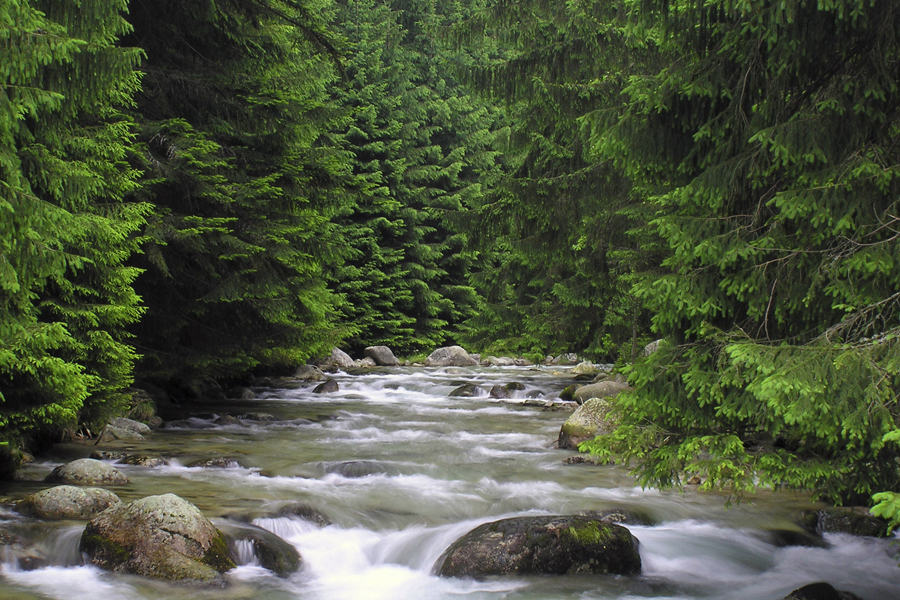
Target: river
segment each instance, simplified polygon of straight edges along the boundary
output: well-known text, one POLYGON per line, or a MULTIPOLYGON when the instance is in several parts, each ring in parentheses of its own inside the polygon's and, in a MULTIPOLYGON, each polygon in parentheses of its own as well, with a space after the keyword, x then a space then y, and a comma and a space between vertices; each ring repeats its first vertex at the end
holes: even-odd
MULTIPOLYGON (((552 447, 568 411, 547 409, 537 400, 554 398, 572 379, 551 368, 399 368, 335 374, 341 390, 331 394, 312 394, 313 383, 281 388, 255 388, 257 399, 219 403, 213 415, 209 406, 195 408, 199 415, 181 427, 161 429, 127 448, 167 458, 169 466, 151 468, 117 465, 133 482, 112 488, 124 501, 171 491, 194 503, 211 519, 247 518, 294 544, 304 560, 300 572, 283 579, 258 566, 246 551, 237 568, 226 574, 226 588, 205 589, 107 573, 83 564, 77 546, 84 522, 42 522, 1 511, 0 526, 38 540, 53 566, 26 572, 7 559, 0 572, 0 598, 22 600, 172 599, 281 600, 548 600, 655 599, 779 600, 801 585, 823 580, 868 600, 900 599, 900 573, 896 547, 888 541, 826 533, 827 548, 776 546, 769 531, 792 527, 797 511, 812 506, 802 494, 761 492, 726 507, 726 495, 687 488, 682 492, 638 488, 622 467, 563 463, 573 453, 552 447), (644 514, 654 525, 628 526, 639 540, 644 572, 638 577, 592 576, 503 577, 480 580, 441 578, 432 574, 435 563, 454 540, 481 523, 511 516, 565 514, 616 508, 644 514), (448 396, 457 386, 474 381, 486 387, 517 381, 525 386, 511 401, 448 396), (280 505, 298 500, 326 514, 334 524, 323 528, 293 517, 273 517, 280 505), (212 421, 219 413, 271 412, 280 421, 218 427, 212 421), (197 460, 218 456, 234 457, 241 466, 218 469, 185 466, 197 460)), ((3 495, 16 498, 49 486, 40 480, 60 463, 89 455, 94 446, 64 443, 22 471, 22 480, 4 483, 3 495)))

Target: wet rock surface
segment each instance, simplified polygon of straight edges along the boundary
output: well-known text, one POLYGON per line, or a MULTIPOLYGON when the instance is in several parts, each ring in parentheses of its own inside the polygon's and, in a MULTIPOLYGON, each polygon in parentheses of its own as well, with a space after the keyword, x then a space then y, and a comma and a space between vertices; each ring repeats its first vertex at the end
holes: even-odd
POLYGON ((81 538, 80 549, 87 554, 91 563, 105 570, 178 581, 214 582, 220 580, 222 573, 235 566, 222 533, 192 504, 173 494, 151 496, 129 503, 118 504, 100 514, 88 523, 81 538))
POLYGON ((16 504, 16 510, 24 515, 47 519, 89 519, 121 501, 115 493, 101 488, 85 487, 79 487, 68 485, 63 485, 47 489, 27 496, 16 504))
POLYGON ((559 516, 555 517, 522 517, 500 520, 477 527, 452 545, 438 562, 437 572, 442 576, 461 577, 477 577, 512 574, 637 574, 642 570, 637 541, 626 528, 586 516, 559 516))
POLYGON ((129 482, 127 476, 119 470, 112 466, 95 459, 87 458, 76 460, 57 467, 46 477, 45 482, 91 486, 113 484, 124 484, 129 482))

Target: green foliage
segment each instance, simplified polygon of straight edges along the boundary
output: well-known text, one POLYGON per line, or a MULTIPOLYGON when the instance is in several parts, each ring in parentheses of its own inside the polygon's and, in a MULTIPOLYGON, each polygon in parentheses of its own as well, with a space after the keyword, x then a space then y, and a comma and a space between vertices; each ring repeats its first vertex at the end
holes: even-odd
POLYGON ((485 309, 471 325, 477 334, 471 338, 483 346, 503 338, 517 352, 554 353, 575 350, 597 358, 615 359, 623 345, 644 334, 649 326, 647 315, 629 290, 636 271, 658 262, 653 235, 630 233, 646 219, 646 211, 615 164, 590 154, 591 131, 583 120, 615 103, 625 82, 627 39, 611 22, 618 10, 617 3, 572 2, 563 4, 534 1, 521 3, 497 2, 455 32, 460 43, 471 43, 476 34, 485 54, 467 67, 470 80, 483 94, 506 103, 510 125, 497 145, 503 149, 505 173, 493 182, 483 201, 476 205, 475 241, 484 254, 473 280, 486 297, 485 309))
POLYGON ((339 299, 326 288, 322 265, 340 262, 341 254, 330 219, 345 208, 344 191, 348 157, 329 141, 328 133, 341 123, 342 112, 329 104, 325 89, 339 76, 329 55, 337 51, 325 27, 330 3, 322 1, 193 0, 135 5, 131 13, 135 31, 129 39, 147 51, 143 91, 135 98, 145 173, 140 193, 156 206, 145 231, 145 254, 133 263, 147 271, 135 284, 148 306, 148 314, 134 330, 145 358, 141 366, 144 376, 166 378, 206 375, 218 378, 237 377, 250 370, 288 367, 328 352, 347 332, 334 319, 339 299))
POLYGON ((641 280, 634 292, 654 312, 654 329, 670 341, 664 349, 636 365, 628 377, 637 390, 622 399, 623 429, 609 440, 591 443, 594 449, 641 459, 636 468, 644 484, 677 484, 684 474, 704 472, 709 486, 727 486, 738 492, 759 485, 803 487, 835 502, 864 502, 874 492, 900 490, 896 448, 885 446, 882 436, 898 426, 897 396, 900 271, 895 268, 898 257, 897 105, 900 100, 900 50, 895 37, 900 18, 895 2, 712 2, 700 5, 655 1, 629 3, 620 23, 629 34, 647 41, 647 53, 629 70, 620 105, 590 116, 591 152, 618 165, 658 211, 650 226, 672 249, 663 271, 641 280))
POLYGON ((351 251, 348 261, 334 271, 335 288, 348 299, 343 308, 345 318, 360 329, 350 343, 357 347, 385 344, 402 353, 429 350, 455 337, 462 323, 474 312, 478 298, 466 278, 474 256, 466 250, 467 237, 456 218, 481 194, 478 174, 493 169, 496 155, 488 147, 497 112, 472 99, 453 78, 448 63, 450 57, 438 53, 427 30, 464 18, 466 12, 457 5, 438 7, 429 3, 397 3, 390 5, 370 0, 351 0, 341 6, 336 19, 353 48, 345 64, 346 85, 335 92, 335 100, 353 111, 352 120, 340 137, 342 147, 353 155, 356 180, 355 207, 340 220, 343 238, 351 251))
POLYGON ((132 234, 143 224, 147 206, 121 202, 135 187, 136 172, 126 163, 132 140, 131 121, 120 112, 138 87, 139 49, 116 47, 116 39, 130 29, 123 18, 126 2, 54 2, 6 0, 0 10, 0 174, 0 401, 0 437, 19 443, 21 436, 47 434, 82 422, 92 425, 121 410, 126 400, 119 391, 130 383, 135 354, 125 330, 142 312, 131 285, 139 271, 124 264, 137 247, 132 234))

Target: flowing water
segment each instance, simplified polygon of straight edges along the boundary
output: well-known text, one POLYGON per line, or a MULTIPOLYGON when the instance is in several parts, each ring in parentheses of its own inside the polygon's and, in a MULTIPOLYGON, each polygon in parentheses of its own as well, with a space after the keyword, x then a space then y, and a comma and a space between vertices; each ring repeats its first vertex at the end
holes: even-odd
MULTIPOLYGON (((133 483, 113 488, 124 501, 169 491, 190 500, 212 519, 247 519, 293 543, 303 558, 302 570, 284 579, 259 566, 248 543, 235 548, 239 566, 226 574, 226 588, 205 589, 107 573, 84 564, 77 548, 84 522, 45 522, 0 511, 0 529, 16 533, 36 543, 51 565, 29 571, 6 556, 0 574, 0 599, 80 599, 429 600, 780 599, 801 585, 825 580, 866 600, 900 599, 900 576, 895 547, 888 541, 826 533, 827 548, 776 545, 770 531, 792 527, 797 511, 812 506, 804 497, 788 493, 759 493, 727 508, 725 495, 694 490, 662 492, 637 488, 622 467, 563 464, 573 453, 552 447, 568 411, 543 408, 539 399, 554 399, 571 378, 549 370, 521 368, 395 368, 356 374, 337 373, 340 392, 313 395, 312 384, 282 388, 256 388, 257 399, 216 404, 220 413, 270 412, 278 421, 217 427, 214 414, 199 415, 179 427, 155 431, 147 440, 122 446, 140 453, 164 456, 170 466, 149 468, 115 465, 127 473, 133 483), (644 572, 635 577, 589 575, 471 579, 440 578, 432 573, 443 551, 455 540, 481 523, 514 516, 562 514, 619 508, 643 515, 654 525, 628 526, 639 540, 644 572), (474 382, 489 386, 518 381, 526 386, 510 401, 448 396, 456 386, 474 382), (278 509, 289 502, 301 502, 327 515, 333 523, 323 528, 296 517, 277 517, 278 509), (193 461, 220 456, 236 459, 232 468, 188 467, 193 461)), ((40 480, 59 463, 88 455, 94 447, 69 443, 23 471, 24 480, 5 484, 4 494, 14 499, 49 486, 40 480)))

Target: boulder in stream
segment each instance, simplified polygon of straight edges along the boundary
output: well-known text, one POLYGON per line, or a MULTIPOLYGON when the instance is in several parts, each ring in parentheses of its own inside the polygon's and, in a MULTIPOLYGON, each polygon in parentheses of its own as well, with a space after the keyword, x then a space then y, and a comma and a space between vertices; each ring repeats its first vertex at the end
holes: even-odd
POLYGON ((232 556, 241 556, 240 542, 246 543, 260 566, 274 572, 281 577, 286 577, 297 571, 301 564, 301 558, 295 547, 277 535, 253 524, 222 520, 217 520, 215 524, 223 534, 230 547, 232 556))
POLYGON ((449 346, 440 348, 435 350, 425 359, 425 367, 442 367, 451 366, 464 367, 475 366, 479 363, 471 357, 467 351, 459 346, 449 346))
POLYGON ((12 564, 24 571, 36 570, 47 566, 50 562, 44 551, 31 543, 25 538, 15 533, 0 528, 0 556, 5 564, 12 564))
POLYGON ((332 520, 322 512, 315 508, 307 504, 298 502, 291 502, 281 507, 278 511, 278 515, 286 517, 295 517, 312 523, 320 527, 326 527, 333 524, 332 520))
POLYGON ((47 519, 89 519, 110 507, 120 502, 119 497, 112 492, 101 488, 62 485, 40 491, 25 497, 16 504, 16 509, 19 513, 29 516, 47 519))
POLYGON ((511 391, 505 386, 499 384, 492 386, 489 394, 491 398, 500 399, 510 399, 512 395, 511 391))
POLYGON ((117 441, 140 441, 144 439, 143 435, 129 429, 120 428, 113 425, 107 424, 101 431, 95 444, 117 441))
POLYGON ((454 397, 475 397, 484 395, 484 390, 478 384, 465 384, 451 391, 447 396, 454 397))
POLYGON ((399 366, 400 362, 395 356, 389 347, 385 346, 371 346, 364 349, 364 355, 369 358, 375 361, 376 365, 381 366, 399 366))
POLYGON ((438 562, 436 570, 441 576, 462 577, 476 577, 511 574, 616 574, 627 575, 641 573, 641 562, 637 541, 625 527, 584 516, 558 516, 554 517, 519 517, 487 523, 476 528, 451 545, 438 562))
POLYGON ((217 458, 202 459, 191 463, 186 466, 193 468, 240 468, 241 466, 239 462, 235 459, 226 457, 215 457, 217 458))
POLYGON ((236 566, 230 556, 224 536, 194 505, 173 494, 163 494, 113 506, 90 521, 81 537, 80 550, 86 553, 91 563, 106 570, 177 581, 216 582, 222 580, 220 574, 236 566))
POLYGON ((45 478, 45 482, 90 486, 113 484, 122 484, 129 483, 128 479, 121 471, 110 465, 95 459, 86 458, 75 460, 57 467, 45 478))
POLYGON ((339 391, 339 385, 337 381, 331 378, 318 385, 313 389, 313 393, 319 394, 328 393, 333 393, 339 391))
POLYGON ((834 507, 816 511, 802 511, 799 525, 811 533, 819 535, 823 533, 842 533, 859 536, 883 537, 887 535, 888 523, 885 519, 871 515, 866 507, 834 507))
POLYGON ((123 417, 116 417, 109 420, 108 425, 121 429, 127 430, 140 435, 145 435, 151 433, 151 428, 147 425, 138 421, 137 421, 123 417))
POLYGON ((630 389, 627 383, 622 383, 611 380, 606 380, 601 382, 585 385, 577 388, 573 394, 573 398, 577 403, 582 403, 592 398, 602 398, 613 397, 626 390, 630 389))
POLYGON ((832 585, 825 582, 819 582, 806 585, 793 591, 782 600, 862 600, 857 596, 849 592, 836 590, 832 585))
POLYGON ((610 415, 613 405, 609 398, 591 398, 575 410, 562 426, 558 438, 558 448, 578 450, 578 445, 599 435, 610 433, 616 427, 616 420, 610 415))

